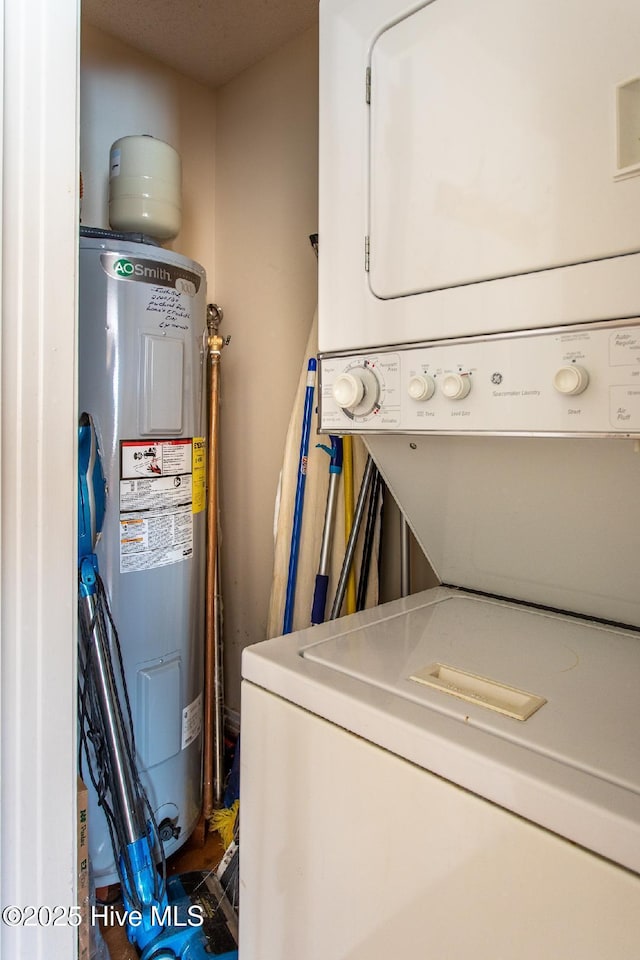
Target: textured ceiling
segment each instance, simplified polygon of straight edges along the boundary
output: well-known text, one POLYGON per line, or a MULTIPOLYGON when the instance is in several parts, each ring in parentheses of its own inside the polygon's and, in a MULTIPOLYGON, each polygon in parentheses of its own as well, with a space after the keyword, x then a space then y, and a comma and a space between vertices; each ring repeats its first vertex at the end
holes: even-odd
POLYGON ((218 87, 318 21, 318 0, 82 0, 83 17, 92 24, 208 86, 218 87))

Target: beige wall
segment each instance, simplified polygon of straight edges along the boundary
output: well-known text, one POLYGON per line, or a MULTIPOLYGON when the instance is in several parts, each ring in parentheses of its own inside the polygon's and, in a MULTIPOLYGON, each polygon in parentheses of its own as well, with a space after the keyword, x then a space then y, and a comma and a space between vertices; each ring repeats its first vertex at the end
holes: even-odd
POLYGON ((233 338, 222 359, 223 390, 221 416, 221 482, 224 624, 226 652, 227 702, 232 709, 239 709, 240 656, 245 645, 265 639, 273 556, 273 512, 286 432, 317 296, 317 262, 307 236, 317 231, 317 87, 318 81, 317 30, 313 28, 217 91, 216 206, 216 298, 225 310, 224 332, 233 338))
POLYGON ((82 23, 80 166, 84 185, 82 220, 84 225, 108 228, 108 183, 110 146, 117 138, 129 135, 149 134, 170 143, 181 155, 183 178, 183 227, 177 238, 167 246, 201 263, 207 269, 209 289, 213 289, 214 243, 215 99, 214 92, 88 24, 82 23))

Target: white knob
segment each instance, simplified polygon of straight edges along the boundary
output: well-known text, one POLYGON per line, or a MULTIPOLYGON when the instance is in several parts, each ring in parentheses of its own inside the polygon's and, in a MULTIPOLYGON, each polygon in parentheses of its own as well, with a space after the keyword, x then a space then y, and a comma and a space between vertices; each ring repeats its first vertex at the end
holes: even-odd
POLYGON ((468 374, 452 374, 446 374, 442 381, 441 389, 445 396, 453 400, 457 400, 465 398, 469 394, 471 387, 470 378, 468 374))
POLYGON ((339 406, 357 416, 364 416, 372 412, 376 406, 380 392, 380 387, 377 377, 368 366, 354 368, 338 376, 333 385, 333 397, 339 406))
POLYGON ((364 384, 360 378, 350 373, 343 373, 335 381, 333 387, 333 394, 334 398, 340 407, 347 409, 352 409, 358 406, 364 395, 364 384))
POLYGON ((408 389, 408 393, 411 398, 417 401, 425 401, 431 398, 435 391, 435 382, 429 375, 415 375, 409 380, 408 389))
POLYGON ((554 377, 553 382, 555 389, 562 394, 567 395, 578 395, 584 391, 588 385, 589 381, 589 375, 586 369, 580 366, 573 364, 562 366, 557 372, 554 377))

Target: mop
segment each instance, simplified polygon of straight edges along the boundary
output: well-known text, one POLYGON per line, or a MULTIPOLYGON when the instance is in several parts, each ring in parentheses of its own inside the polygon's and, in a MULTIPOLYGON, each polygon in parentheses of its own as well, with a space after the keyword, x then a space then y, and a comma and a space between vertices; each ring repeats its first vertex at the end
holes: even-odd
POLYGON ((330 435, 331 447, 321 444, 317 445, 330 455, 329 480, 318 572, 316 576, 311 616, 311 623, 315 625, 324 622, 327 595, 329 580, 329 567, 338 487, 343 464, 343 439, 338 436, 330 435))
POLYGON ((215 872, 227 901, 237 915, 239 907, 239 799, 240 741, 238 737, 231 767, 224 794, 224 806, 213 812, 210 819, 211 827, 219 833, 225 852, 215 872))

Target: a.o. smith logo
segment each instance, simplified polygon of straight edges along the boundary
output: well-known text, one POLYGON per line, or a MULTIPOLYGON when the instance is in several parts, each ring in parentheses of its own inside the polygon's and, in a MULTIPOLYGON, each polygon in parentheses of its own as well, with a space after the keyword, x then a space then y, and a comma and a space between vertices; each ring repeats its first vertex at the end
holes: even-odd
POLYGON ((201 281, 201 277, 197 274, 168 263, 162 263, 152 260, 133 257, 128 257, 111 253, 102 253, 101 258, 101 265, 108 276, 119 280, 134 281, 172 288, 192 296, 198 292, 201 281))

